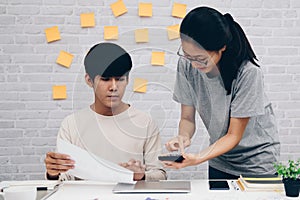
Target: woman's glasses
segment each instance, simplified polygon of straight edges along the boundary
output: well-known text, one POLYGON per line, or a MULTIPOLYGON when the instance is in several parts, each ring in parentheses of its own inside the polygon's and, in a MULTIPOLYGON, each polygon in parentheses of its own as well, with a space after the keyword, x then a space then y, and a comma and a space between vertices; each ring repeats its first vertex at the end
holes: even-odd
POLYGON ((201 59, 197 58, 197 56, 191 57, 193 56, 187 55, 182 49, 182 47, 181 44, 177 52, 177 55, 186 60, 190 62, 193 62, 202 66, 207 67, 208 62, 209 58, 201 59))

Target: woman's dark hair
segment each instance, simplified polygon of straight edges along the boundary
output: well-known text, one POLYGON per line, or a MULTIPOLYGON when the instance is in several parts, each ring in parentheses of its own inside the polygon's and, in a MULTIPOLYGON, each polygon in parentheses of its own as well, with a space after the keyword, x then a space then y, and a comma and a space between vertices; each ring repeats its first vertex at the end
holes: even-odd
POLYGON ((119 77, 124 75, 128 76, 129 72, 132 67, 132 61, 130 55, 121 47, 116 44, 103 42, 95 45, 90 49, 86 56, 84 60, 85 69, 87 73, 93 81, 96 76, 99 75, 102 77, 119 77))
POLYGON ((238 70, 244 61, 249 61, 259 67, 255 60, 257 60, 256 56, 243 30, 237 22, 235 22, 230 14, 223 15, 218 11, 212 8, 206 7, 198 7, 189 12, 182 21, 180 28, 180 35, 182 40, 193 40, 204 49, 210 51, 218 51, 226 45, 226 49, 223 53, 222 57, 219 63, 219 68, 221 75, 227 94, 231 94, 231 88, 233 80, 236 78, 238 70))

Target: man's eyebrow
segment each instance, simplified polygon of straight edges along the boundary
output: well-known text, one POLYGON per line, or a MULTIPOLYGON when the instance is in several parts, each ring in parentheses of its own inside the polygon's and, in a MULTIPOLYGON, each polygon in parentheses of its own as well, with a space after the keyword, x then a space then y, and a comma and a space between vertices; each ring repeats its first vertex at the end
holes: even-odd
POLYGON ((116 78, 120 78, 125 77, 127 76, 116 76, 104 77, 100 76, 100 78, 109 79, 116 78))
POLYGON ((100 76, 101 79, 110 79, 110 77, 104 77, 100 76))

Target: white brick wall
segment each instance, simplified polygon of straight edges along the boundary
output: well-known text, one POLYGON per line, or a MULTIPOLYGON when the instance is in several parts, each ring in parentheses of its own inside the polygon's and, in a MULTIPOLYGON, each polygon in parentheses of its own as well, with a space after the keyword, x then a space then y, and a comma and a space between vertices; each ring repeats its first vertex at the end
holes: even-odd
MULTIPOLYGON (((179 44, 179 40, 171 41, 167 40, 166 26, 180 23, 181 19, 171 17, 171 12, 173 1, 165 0, 153 1, 153 18, 139 18, 137 6, 140 1, 134 0, 124 0, 129 12, 117 18, 112 15, 109 5, 117 0, 91 0, 87 1, 75 0, 0 0, 0 180, 11 180, 38 179, 43 178, 44 167, 43 162, 45 152, 55 149, 55 138, 61 121, 66 115, 91 103, 93 99, 92 94, 85 85, 83 78, 83 59, 86 52, 93 44, 103 41, 103 25, 118 25, 120 34, 117 42, 130 51, 134 59, 135 66, 131 75, 131 80, 135 77, 147 78, 150 83, 146 94, 137 94, 132 92, 132 82, 128 87, 125 99, 134 106, 150 113, 157 121, 160 127, 163 142, 177 134, 177 125, 179 117, 179 105, 171 100, 177 58, 175 54, 179 44), (166 53, 166 67, 154 67, 150 65, 151 50, 165 49, 166 53), (65 50, 75 55, 72 65, 69 70, 54 63, 60 50, 65 50), (68 88, 68 100, 56 101, 51 100, 52 91, 51 87, 55 84, 66 84, 68 88), (47 44, 44 33, 44 29, 55 25, 59 26, 62 40, 47 44), (134 44, 134 29, 148 27, 150 34, 150 42, 146 44, 134 44), (94 12, 96 19, 96 28, 80 28, 80 14, 86 12, 94 12)), ((254 1, 242 0, 193 0, 185 1, 179 0, 175 2, 188 4, 188 10, 200 5, 212 6, 223 12, 230 12, 233 16, 244 28, 256 52, 265 73, 265 83, 267 91, 276 111, 282 144, 281 159, 296 158, 300 157, 300 19, 300 4, 298 0, 258 0, 254 1)), ((169 170, 169 177, 173 179, 188 178, 207 178, 207 163, 177 171, 169 170)), ((207 146, 208 136, 198 116, 198 127, 193 145, 188 149, 192 152, 196 152, 207 146)))

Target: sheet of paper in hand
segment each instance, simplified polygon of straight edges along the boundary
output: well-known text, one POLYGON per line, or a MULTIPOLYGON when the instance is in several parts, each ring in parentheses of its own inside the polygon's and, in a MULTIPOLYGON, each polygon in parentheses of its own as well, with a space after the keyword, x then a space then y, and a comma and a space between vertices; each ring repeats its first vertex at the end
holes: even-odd
POLYGON ((68 174, 72 175, 81 179, 88 180, 100 181, 115 182, 126 183, 130 183, 134 184, 133 177, 133 172, 129 170, 107 160, 101 158, 81 148, 61 139, 58 139, 57 144, 57 152, 69 155, 75 162, 75 168, 68 171, 68 174))

